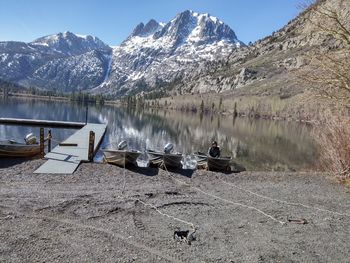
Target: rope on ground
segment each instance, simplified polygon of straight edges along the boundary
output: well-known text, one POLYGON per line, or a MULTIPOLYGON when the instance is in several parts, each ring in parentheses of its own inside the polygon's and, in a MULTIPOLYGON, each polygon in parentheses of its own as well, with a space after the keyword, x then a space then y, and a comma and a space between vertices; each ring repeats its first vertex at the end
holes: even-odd
POLYGON ((164 163, 165 170, 169 176, 178 182, 184 184, 201 193, 211 197, 222 201, 228 203, 238 206, 253 210, 272 220, 281 224, 281 225, 285 225, 287 223, 286 222, 279 220, 271 215, 255 207, 243 204, 244 203, 235 202, 231 201, 210 193, 206 192, 199 188, 192 185, 181 180, 176 178, 170 174, 165 164, 164 163))
POLYGON ((139 242, 123 235, 108 229, 94 226, 74 221, 67 219, 62 219, 45 216, 30 216, 30 218, 50 220, 50 221, 54 221, 58 223, 69 225, 80 228, 81 229, 86 229, 99 232, 107 234, 113 237, 118 239, 127 244, 134 247, 147 252, 151 254, 162 258, 168 261, 173 262, 181 262, 181 261, 175 258, 170 255, 151 247, 152 246, 148 246, 143 242, 139 242))
POLYGON ((208 193, 204 191, 199 188, 195 187, 191 187, 194 189, 204 194, 219 200, 235 205, 243 207, 249 209, 254 210, 263 215, 281 224, 282 225, 286 224, 286 222, 282 221, 279 220, 271 215, 270 215, 259 209, 255 207, 251 206, 236 202, 231 201, 220 197, 213 194, 208 193))
POLYGON ((262 195, 246 189, 240 187, 232 183, 226 181, 221 178, 217 178, 221 181, 235 188, 246 192, 259 197, 273 201, 282 203, 293 206, 301 206, 309 209, 318 210, 318 211, 330 213, 343 216, 350 216, 350 214, 333 211, 326 209, 313 206, 306 205, 301 203, 297 203, 291 202, 286 201, 277 199, 262 195))
POLYGON ((143 201, 139 199, 136 199, 145 206, 147 207, 147 206, 153 209, 161 215, 172 219, 179 222, 186 224, 190 226, 194 229, 196 229, 193 223, 183 220, 168 214, 161 212, 156 206, 146 203, 143 201))
MULTIPOLYGON (((144 205, 144 206, 149 207, 153 209, 158 213, 163 216, 167 217, 174 220, 188 225, 192 227, 194 231, 196 228, 194 224, 190 222, 186 221, 176 217, 162 212, 155 206, 147 203, 138 198, 132 198, 132 200, 137 201, 144 205)), ((125 165, 126 157, 126 153, 124 156, 123 177, 122 197, 124 200, 125 196, 126 176, 126 169, 125 165)))
POLYGON ((122 194, 124 197, 126 182, 126 169, 125 165, 126 167, 125 161, 126 163, 126 153, 124 153, 124 160, 123 164, 124 162, 123 173, 123 181, 122 194))

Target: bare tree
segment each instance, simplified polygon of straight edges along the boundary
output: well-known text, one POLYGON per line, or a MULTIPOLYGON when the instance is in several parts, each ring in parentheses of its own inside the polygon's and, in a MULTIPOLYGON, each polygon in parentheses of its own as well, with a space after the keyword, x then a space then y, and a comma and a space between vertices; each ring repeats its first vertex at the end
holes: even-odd
POLYGON ((313 133, 314 137, 319 145, 319 162, 318 166, 329 172, 335 176, 341 179, 345 179, 350 178, 350 118, 345 116, 335 116, 331 113, 327 112, 324 120, 319 125, 314 128, 313 133))
POLYGON ((301 71, 299 78, 308 83, 318 95, 335 101, 338 104, 350 108, 350 19, 350 0, 319 0, 312 3, 309 1, 304 3, 304 7, 307 6, 308 16, 308 20, 314 27, 316 32, 323 36, 328 45, 327 48, 314 51, 308 54, 310 62, 308 67, 301 71))
MULTIPOLYGON (((318 0, 307 7, 307 20, 314 29, 315 35, 321 36, 324 41, 318 50, 308 53, 310 63, 299 72, 300 79, 311 86, 313 90, 317 95, 336 103, 338 106, 350 109, 350 5, 350 0, 318 0)), ((321 119, 319 125, 314 126, 314 137, 318 143, 319 147, 320 166, 340 178, 350 178, 350 120, 349 116, 335 116, 331 111, 327 111, 321 119)))

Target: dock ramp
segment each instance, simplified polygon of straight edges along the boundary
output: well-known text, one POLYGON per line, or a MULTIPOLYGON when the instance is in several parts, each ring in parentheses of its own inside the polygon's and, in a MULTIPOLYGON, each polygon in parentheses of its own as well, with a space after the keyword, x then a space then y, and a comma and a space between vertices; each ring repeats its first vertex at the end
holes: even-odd
POLYGON ((76 170, 80 163, 88 161, 89 134, 91 130, 95 133, 94 152, 97 150, 103 138, 106 131, 107 125, 105 124, 96 124, 88 123, 82 128, 76 132, 68 138, 62 143, 67 144, 77 144, 77 146, 56 146, 51 152, 46 154, 45 157, 48 160, 33 173, 48 174, 72 174, 76 170))

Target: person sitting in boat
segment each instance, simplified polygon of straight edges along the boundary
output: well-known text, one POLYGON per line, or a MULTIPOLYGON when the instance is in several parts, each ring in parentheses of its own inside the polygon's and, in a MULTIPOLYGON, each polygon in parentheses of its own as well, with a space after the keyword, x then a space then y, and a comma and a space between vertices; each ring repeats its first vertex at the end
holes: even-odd
POLYGON ((219 148, 216 141, 213 141, 211 146, 208 151, 208 155, 215 158, 219 158, 220 156, 220 146, 219 148))

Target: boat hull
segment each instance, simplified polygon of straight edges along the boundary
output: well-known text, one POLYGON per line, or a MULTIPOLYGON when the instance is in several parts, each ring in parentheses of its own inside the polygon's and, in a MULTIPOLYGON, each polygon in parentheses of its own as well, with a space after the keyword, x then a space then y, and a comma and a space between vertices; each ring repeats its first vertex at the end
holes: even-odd
POLYGON ((39 154, 40 152, 40 146, 37 144, 32 145, 28 145, 23 143, 16 142, 11 140, 6 140, 4 141, 0 141, 0 157, 32 157, 39 154))
POLYGON ((108 163, 113 164, 124 167, 125 166, 132 165, 136 165, 137 167, 137 158, 142 154, 140 151, 126 150, 104 150, 103 152, 105 161, 108 163))
POLYGON ((208 170, 213 171, 229 171, 230 169, 230 163, 232 160, 232 158, 228 157, 220 158, 216 158, 210 157, 208 156, 207 160, 208 170))
POLYGON ((203 164, 206 164, 206 169, 213 171, 230 171, 230 166, 232 161, 232 157, 222 157, 218 158, 212 157, 200 152, 196 153, 198 154, 195 154, 198 166, 199 167, 203 167, 203 164))
POLYGON ((166 154, 161 152, 157 152, 152 150, 147 150, 147 153, 149 157, 150 161, 150 165, 156 165, 158 166, 162 164, 167 168, 172 168, 172 169, 176 168, 180 168, 182 167, 182 163, 181 162, 183 157, 182 154, 178 153, 179 154, 166 154))

